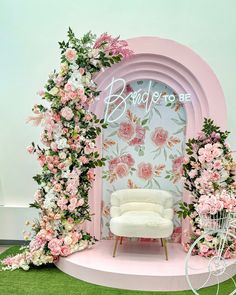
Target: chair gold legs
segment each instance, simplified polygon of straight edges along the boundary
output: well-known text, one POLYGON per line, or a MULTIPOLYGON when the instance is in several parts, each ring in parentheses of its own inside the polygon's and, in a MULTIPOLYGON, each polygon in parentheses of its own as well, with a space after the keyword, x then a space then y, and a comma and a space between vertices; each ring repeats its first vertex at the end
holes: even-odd
POLYGON ((117 248, 118 242, 120 238, 119 236, 116 236, 116 239, 114 248, 113 253, 113 257, 115 257, 117 248))
POLYGON ((163 248, 163 239, 161 237, 161 245, 163 248))
POLYGON ((120 237, 120 245, 122 245, 123 237, 120 237))
POLYGON ((168 254, 167 241, 166 239, 163 239, 163 244, 165 252, 166 260, 168 260, 168 254))

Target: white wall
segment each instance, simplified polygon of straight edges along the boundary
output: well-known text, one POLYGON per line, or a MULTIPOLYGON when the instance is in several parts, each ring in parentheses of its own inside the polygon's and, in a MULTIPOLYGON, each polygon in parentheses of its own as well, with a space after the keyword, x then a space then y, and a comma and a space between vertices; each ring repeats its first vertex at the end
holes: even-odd
MULTIPOLYGON (((236 103, 235 93, 236 61, 236 20, 235 16, 236 0, 222 1, 201 0, 197 1, 181 0, 177 1, 171 0, 160 1, 154 0, 143 1, 137 0, 102 1, 44 0, 0 0, 0 51, 1 55, 0 102, 0 204, 16 207, 25 206, 33 200, 33 196, 36 186, 31 177, 39 170, 35 159, 26 153, 25 147, 33 141, 38 142, 40 130, 25 124, 27 116, 31 114, 32 105, 37 101, 36 91, 43 86, 49 72, 59 65, 59 50, 57 42, 65 38, 68 26, 72 27, 77 34, 81 35, 89 30, 99 34, 106 31, 114 35, 119 35, 123 38, 128 38, 136 36, 151 35, 173 39, 190 47, 205 59, 213 69, 218 77, 225 93, 228 110, 228 129, 234 132, 236 103)), ((14 226, 23 226, 22 218, 15 216, 25 215, 25 210, 18 214, 19 210, 11 207, 11 210, 1 208, 0 215, 0 238, 21 238, 14 231, 14 226), (12 217, 12 227, 6 221, 6 217, 12 217)), ((236 133, 231 136, 231 142, 235 150, 236 133)))

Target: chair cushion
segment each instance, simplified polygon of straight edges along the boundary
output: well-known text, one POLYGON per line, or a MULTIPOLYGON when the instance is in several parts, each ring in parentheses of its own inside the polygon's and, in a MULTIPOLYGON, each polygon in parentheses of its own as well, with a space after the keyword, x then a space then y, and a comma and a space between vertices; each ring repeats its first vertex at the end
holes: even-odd
POLYGON ((132 237, 155 238, 164 238, 168 237, 172 234, 173 230, 173 224, 171 220, 162 217, 159 213, 151 211, 128 211, 117 217, 112 218, 110 222, 110 229, 112 233, 118 236, 132 237))
POLYGON ((123 190, 118 190, 112 193, 111 196, 111 205, 114 206, 118 207, 122 205, 123 204, 133 202, 138 202, 151 203, 158 204, 165 208, 172 208, 173 206, 173 197, 171 193, 167 191, 154 189, 121 189, 123 190))

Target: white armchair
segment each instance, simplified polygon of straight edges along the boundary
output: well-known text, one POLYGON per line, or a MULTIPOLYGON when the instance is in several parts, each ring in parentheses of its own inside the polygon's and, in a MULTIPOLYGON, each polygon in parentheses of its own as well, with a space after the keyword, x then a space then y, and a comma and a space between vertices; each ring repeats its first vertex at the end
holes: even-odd
POLYGON ((125 189, 116 191, 111 194, 111 212, 110 230, 116 237, 115 245, 113 253, 113 257, 115 258, 118 241, 122 244, 122 237, 131 237, 161 239, 162 246, 164 246, 166 258, 167 261, 168 259, 167 243, 166 238, 170 237, 173 231, 173 196, 168 192, 163 190, 147 189, 125 189))

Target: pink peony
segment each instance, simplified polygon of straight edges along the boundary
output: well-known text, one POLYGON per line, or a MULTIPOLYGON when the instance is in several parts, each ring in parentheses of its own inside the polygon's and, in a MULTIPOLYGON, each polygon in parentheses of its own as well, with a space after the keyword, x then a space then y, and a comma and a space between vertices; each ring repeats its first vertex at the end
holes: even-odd
POLYGON ((76 50, 71 48, 68 48, 65 53, 65 56, 68 61, 72 62, 76 60, 77 56, 76 50))
POLYGON ((118 163, 115 168, 114 171, 118 177, 122 178, 123 177, 127 176, 129 172, 129 169, 127 164, 123 163, 118 163))
POLYGON ((143 163, 143 162, 138 165, 138 174, 139 178, 146 180, 150 180, 153 176, 153 167, 151 163, 143 163))
POLYGON ((135 132, 135 129, 132 123, 128 122, 123 122, 121 123, 120 124, 119 129, 117 135, 124 140, 127 141, 131 139, 135 132))
POLYGON ((162 128, 160 127, 157 128, 156 127, 151 136, 151 138, 153 142, 156 146, 161 147, 165 145, 167 141, 168 136, 168 132, 162 128))
POLYGON ((61 111, 61 113, 62 117, 64 117, 67 121, 68 119, 68 121, 72 119, 74 115, 72 110, 68 107, 64 107, 61 111))

